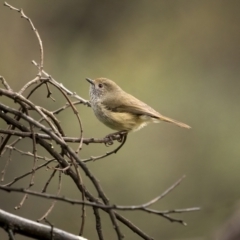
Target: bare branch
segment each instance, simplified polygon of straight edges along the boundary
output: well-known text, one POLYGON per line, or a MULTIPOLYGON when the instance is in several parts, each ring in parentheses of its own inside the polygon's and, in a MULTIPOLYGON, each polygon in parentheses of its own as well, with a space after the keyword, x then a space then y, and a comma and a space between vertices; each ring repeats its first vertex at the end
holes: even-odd
MULTIPOLYGON (((20 176, 15 178, 10 182, 6 184, 2 185, 3 186, 9 186, 9 187, 11 186, 18 181, 23 178, 31 174, 32 174, 33 170, 32 170, 28 172, 27 172, 20 176)), ((54 161, 55 161, 55 159, 51 159, 49 160, 45 163, 37 167, 36 167, 35 171, 36 171, 46 166, 50 163, 54 161)))
MULTIPOLYGON (((54 200, 51 205, 47 211, 42 217, 37 220, 39 222, 46 218, 50 213, 53 209, 57 201, 55 200, 54 200)), ((42 193, 46 192, 47 187, 49 184, 51 180, 54 176, 56 172, 56 170, 54 170, 49 179, 44 187, 42 191, 42 193)), ((58 186, 57 197, 60 193, 61 189, 62 176, 60 170, 59 172, 59 179, 58 186)))
POLYGON ((0 80, 4 86, 7 90, 12 91, 11 87, 9 86, 6 80, 5 80, 3 76, 0 76, 0 80))
MULTIPOLYGON (((91 107, 91 104, 86 100, 79 96, 75 93, 69 90, 64 86, 63 85, 63 84, 58 82, 53 78, 45 71, 43 69, 42 73, 47 77, 48 80, 51 77, 52 82, 58 85, 64 92, 71 97, 72 97, 78 100, 83 104, 89 106, 87 107, 91 107)), ((37 67, 38 67, 38 64, 34 61, 32 61, 33 64, 37 67)))
POLYGON ((44 56, 43 47, 42 41, 40 36, 38 32, 30 18, 25 15, 22 9, 18 9, 5 2, 4 5, 5 6, 9 7, 12 10, 14 10, 20 13, 22 18, 26 19, 30 24, 32 29, 34 32, 37 38, 39 44, 40 50, 40 60, 39 73, 40 77, 42 75, 43 63, 44 56))
MULTIPOLYGON (((87 144, 96 143, 102 143, 107 144, 113 140, 117 140, 118 142, 121 138, 120 135, 116 135, 111 138, 113 139, 105 138, 101 139, 93 138, 83 138, 83 143, 89 145, 87 144)), ((27 137, 31 137, 32 133, 30 131, 28 132, 23 132, 15 130, 8 130, 0 129, 0 133, 4 134, 8 134, 16 136, 27 137)), ((80 138, 74 137, 67 137, 67 136, 62 138, 65 142, 78 143, 80 142, 80 138)), ((51 140, 51 138, 49 135, 35 132, 35 136, 47 140, 51 140)))
POLYGON ((34 221, 28 220, 26 219, 13 214, 8 213, 0 209, 0 226, 3 227, 9 226, 9 223, 11 223, 11 228, 14 229, 14 233, 16 233, 36 239, 47 240, 51 240, 52 238, 52 231, 54 236, 54 240, 86 240, 88 239, 78 236, 77 236, 62 230, 54 227, 52 230, 50 226, 48 226, 36 222, 34 221))
MULTIPOLYGON (((149 202, 151 202, 156 199, 156 198, 146 203, 139 205, 124 206, 118 205, 105 205, 101 203, 97 202, 99 203, 85 201, 72 199, 61 196, 56 195, 37 192, 26 189, 9 187, 1 186, 0 184, 0 189, 9 192, 17 192, 26 193, 31 195, 38 196, 43 198, 52 199, 72 204, 83 205, 100 208, 103 209, 112 209, 124 211, 134 211, 139 210, 154 214, 163 216, 164 217, 168 215, 169 214, 180 213, 196 211, 198 211, 201 209, 198 207, 180 209, 168 210, 160 211, 148 208, 145 206, 148 206, 149 202)), ((163 196, 163 194, 162 194, 158 196, 163 196)), ((168 191, 168 189, 164 192, 168 191)))

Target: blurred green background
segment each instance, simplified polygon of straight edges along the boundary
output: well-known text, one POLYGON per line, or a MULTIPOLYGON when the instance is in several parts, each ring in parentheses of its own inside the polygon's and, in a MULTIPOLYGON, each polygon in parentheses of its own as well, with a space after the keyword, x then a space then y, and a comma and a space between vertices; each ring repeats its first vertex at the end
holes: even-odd
MULTIPOLYGON (((44 69, 58 81, 88 100, 88 84, 84 78, 108 77, 118 83, 123 89, 144 101, 164 115, 184 122, 193 127, 190 131, 168 124, 152 124, 138 132, 130 134, 124 147, 115 155, 88 165, 100 182, 112 203, 130 205, 144 203, 161 193, 185 173, 187 177, 181 185, 153 207, 160 210, 198 206, 203 207, 200 212, 175 215, 188 223, 187 228, 159 217, 139 212, 121 212, 139 227, 155 239, 173 240, 178 239, 198 240, 213 239, 216 232, 237 209, 240 196, 240 120, 239 102, 240 98, 240 46, 240 1, 209 1, 205 0, 153 1, 136 0, 128 1, 79 1, 75 0, 51 1, 28 1, 20 0, 8 2, 24 11, 32 20, 39 32, 44 45, 44 69)), ((1 56, 0 75, 4 76, 14 90, 18 90, 38 72, 31 63, 31 59, 39 62, 39 47, 35 36, 26 20, 21 19, 19 14, 0 5, 0 52, 1 56)), ((23 195, 1 192, 0 208, 34 220, 40 217, 52 203, 46 200, 30 197, 21 209, 16 212, 14 208, 20 201, 23 195)), ((55 226, 76 234, 79 230, 81 215, 80 207, 59 203, 48 218, 55 226)), ((90 108, 79 105, 78 109, 84 126, 84 137, 102 137, 112 131, 96 120, 90 108)), ((5 180, 6 182, 31 169, 33 161, 14 152, 5 180)), ((46 92, 43 88, 31 99, 37 104, 54 110, 66 102, 55 90, 53 96, 57 99, 55 103, 46 98, 46 92)), ((79 136, 79 126, 73 113, 69 110, 59 116, 62 124, 70 136, 79 136)), ((89 207, 84 235, 88 239, 97 239, 93 214, 89 207)), ((93 155, 99 155, 109 150, 105 146, 94 144, 84 147, 80 154, 83 158, 93 155)), ((79 199, 80 195, 67 176, 63 176, 63 195, 79 199)), ((117 239, 108 218, 103 214, 103 233, 107 239, 117 239)), ((52 172, 44 170, 36 176, 34 189, 41 189, 52 172)), ((126 239, 141 239, 122 226, 126 239)), ((17 146, 22 149, 29 150, 30 141, 26 140, 17 146)), ((55 194, 57 186, 57 177, 50 188, 55 194)), ((6 154, 0 162, 1 171, 9 154, 6 154)), ((15 185, 27 186, 29 178, 15 185)), ((0 238, 6 237, 4 231, 0 229, 0 238)), ((5 128, 6 124, 0 119, 0 127, 5 128)))

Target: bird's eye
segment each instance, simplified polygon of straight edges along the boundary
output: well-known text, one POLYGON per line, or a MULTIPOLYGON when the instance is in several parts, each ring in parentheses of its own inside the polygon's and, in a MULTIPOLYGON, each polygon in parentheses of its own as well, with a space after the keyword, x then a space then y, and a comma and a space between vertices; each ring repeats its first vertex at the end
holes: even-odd
POLYGON ((99 83, 101 84, 98 84, 98 87, 101 88, 103 87, 103 84, 99 83))

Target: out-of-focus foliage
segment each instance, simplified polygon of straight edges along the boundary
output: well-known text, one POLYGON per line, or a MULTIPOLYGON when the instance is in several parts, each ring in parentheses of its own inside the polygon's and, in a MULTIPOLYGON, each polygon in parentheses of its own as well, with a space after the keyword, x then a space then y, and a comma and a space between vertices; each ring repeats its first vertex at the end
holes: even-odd
MULTIPOLYGON (((233 211, 240 197, 239 183, 240 155, 239 141, 240 137, 240 82, 239 78, 240 72, 240 1, 195 1, 146 1, 142 0, 124 1, 66 1, 26 1, 20 0, 8 2, 20 8, 32 19, 42 38, 45 52, 44 67, 54 78, 82 96, 88 99, 88 84, 84 78, 107 77, 114 80, 124 89, 147 103, 167 116, 180 120, 193 127, 190 131, 167 124, 151 125, 136 133, 130 135, 124 147, 118 154, 103 160, 88 164, 102 184, 112 202, 131 205, 143 203, 162 192, 183 174, 188 175, 183 184, 155 207, 162 209, 168 209, 201 206, 203 211, 179 216, 189 223, 187 228, 156 217, 139 212, 125 213, 132 221, 156 239, 208 239, 233 211)), ((20 19, 20 15, 0 5, 0 56, 0 72, 14 89, 19 89, 25 82, 34 77, 37 71, 31 63, 33 59, 39 62, 39 48, 34 34, 25 20, 20 19)), ((57 226, 74 233, 78 232, 80 224, 80 208, 59 203, 49 219, 57 226)), ((89 107, 77 106, 83 122, 85 137, 101 137, 112 132, 96 120, 89 107)), ((36 220, 46 210, 50 203, 41 199, 31 197, 18 213, 36 220)), ((6 177, 6 181, 25 171, 26 160, 16 154, 6 177)), ((13 207, 18 204, 21 198, 20 194, 9 194, 1 193, 0 207, 13 213, 13 207)), ((77 123, 73 114, 64 114, 59 117, 70 135, 75 136, 78 132, 77 123)), ((104 146, 92 145, 83 148, 82 157, 100 154, 108 150, 104 146)), ((49 104, 49 108, 56 109, 56 103, 49 103, 45 92, 39 92, 35 100, 36 104, 49 104)), ((80 197, 74 188, 70 182, 64 181, 69 197, 80 197)), ((87 222, 84 236, 90 239, 96 239, 92 225, 87 222)), ((39 188, 43 185, 50 173, 44 171, 35 183, 39 188)), ((103 230, 108 239, 112 239, 112 230, 107 223, 103 230)), ((140 239, 132 232, 127 239, 140 239)), ((89 222, 94 220, 90 211, 87 217, 89 222)), ((55 97, 58 103, 63 100, 58 99, 55 92, 55 97)), ((0 162, 0 168, 4 163, 3 157, 0 162)), ((1 128, 5 127, 5 123, 1 122, 1 128)), ((124 229, 127 235, 129 230, 124 229)))

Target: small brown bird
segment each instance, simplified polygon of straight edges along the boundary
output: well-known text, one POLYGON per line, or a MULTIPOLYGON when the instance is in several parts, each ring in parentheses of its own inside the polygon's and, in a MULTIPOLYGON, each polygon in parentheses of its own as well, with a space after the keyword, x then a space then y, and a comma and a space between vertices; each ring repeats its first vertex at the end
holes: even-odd
POLYGON ((124 91, 114 82, 106 78, 98 78, 94 80, 87 78, 86 79, 90 84, 90 102, 93 110, 97 118, 103 123, 107 126, 111 128, 120 132, 125 132, 136 131, 147 125, 147 124, 152 122, 156 123, 162 121, 172 123, 185 128, 191 128, 186 124, 182 123, 162 115, 146 104, 129 94, 124 91))

